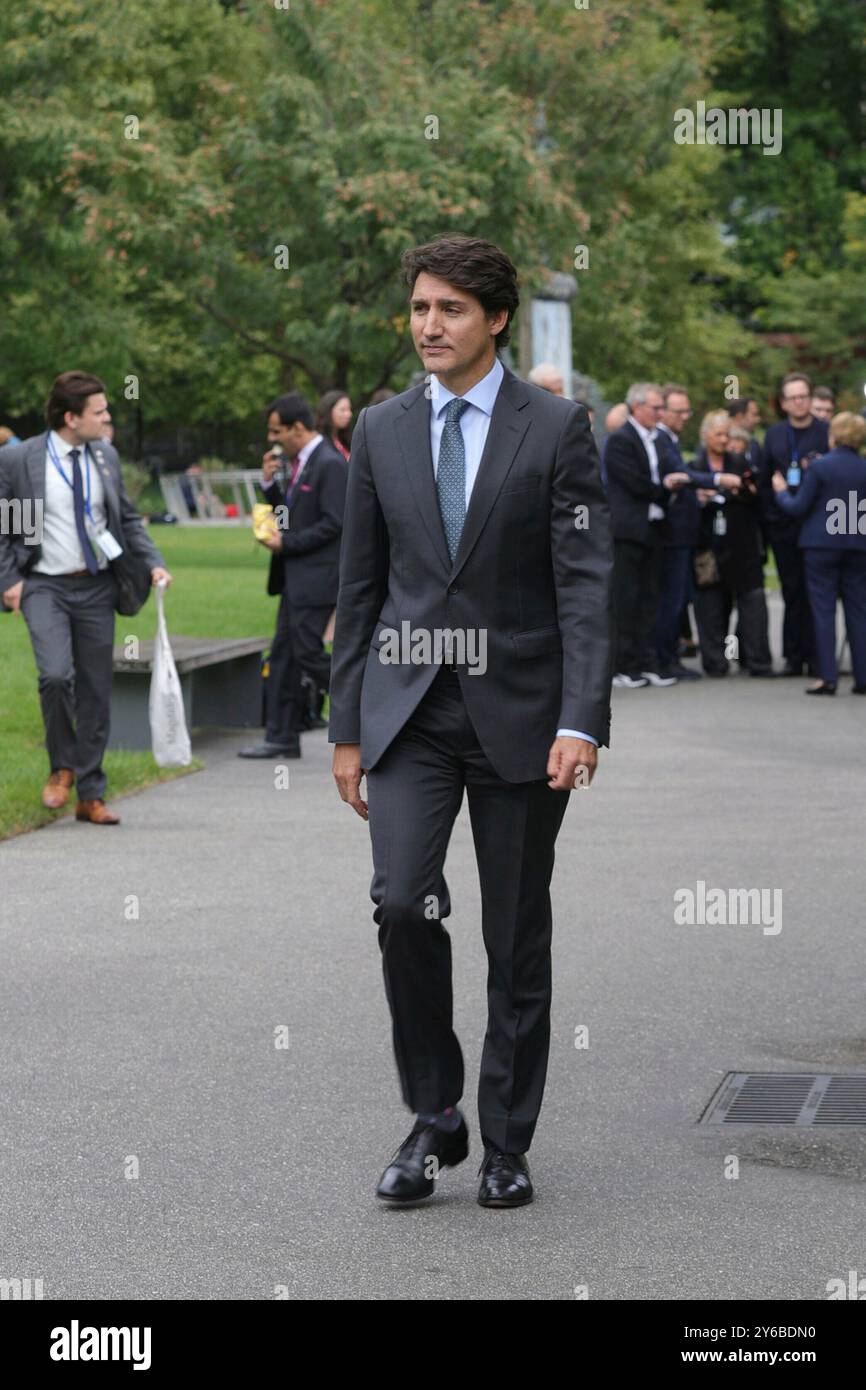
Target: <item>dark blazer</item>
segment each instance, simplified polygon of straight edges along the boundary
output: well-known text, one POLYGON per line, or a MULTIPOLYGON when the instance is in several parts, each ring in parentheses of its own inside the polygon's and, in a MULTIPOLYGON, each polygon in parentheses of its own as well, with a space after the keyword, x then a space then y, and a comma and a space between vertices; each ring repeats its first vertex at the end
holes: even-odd
POLYGON ((678 443, 661 427, 658 431, 656 445, 659 461, 661 478, 671 472, 687 472, 694 485, 681 488, 672 492, 664 520, 663 540, 666 545, 692 547, 698 544, 700 532, 700 510, 694 486, 712 486, 712 475, 689 467, 684 460, 678 443))
POLYGON ((747 456, 726 453, 720 471, 742 476, 747 472, 752 473, 751 486, 743 486, 736 492, 721 490, 726 499, 723 510, 726 526, 724 537, 715 535, 712 524, 719 508, 711 503, 701 509, 701 531, 699 543, 702 548, 712 549, 715 554, 721 582, 737 593, 763 588, 763 546, 761 533, 759 479, 747 456))
POLYGON ((435 664, 384 663, 378 654, 385 630, 431 633, 440 628, 486 633, 486 672, 459 676, 467 711, 486 756, 504 781, 521 782, 545 778, 550 747, 560 727, 585 731, 608 743, 612 668, 612 553, 609 511, 600 482, 598 456, 585 408, 522 381, 506 369, 496 400, 454 563, 449 556, 436 492, 430 441, 430 404, 423 384, 361 412, 353 435, 331 675, 329 742, 360 742, 362 768, 373 768, 419 703, 437 673, 435 664))
MULTIPOLYGON (((654 503, 666 509, 671 502, 672 492, 661 484, 655 484, 652 479, 649 457, 639 434, 629 420, 607 438, 605 449, 605 468, 614 539, 648 544, 649 538, 649 504, 654 503)), ((659 476, 663 476, 663 453, 657 440, 656 449, 659 461, 659 476)))
POLYGON ((822 457, 811 462, 805 471, 796 494, 782 493, 775 495, 776 504, 787 516, 804 519, 798 540, 801 548, 866 551, 866 458, 848 447, 838 447, 822 457), (840 500, 844 505, 844 530, 834 533, 828 530, 828 523, 837 511, 840 500))
MULTIPOLYGON (((126 493, 117 452, 109 442, 101 440, 89 445, 103 485, 108 528, 128 554, 146 562, 152 568, 165 565, 164 559, 149 537, 141 518, 126 493)), ((0 452, 0 500, 44 501, 47 431, 18 444, 9 445, 0 452)), ((0 593, 13 586, 26 575, 41 556, 41 544, 27 544, 21 531, 7 533, 4 526, 0 531, 0 593)))
MULTIPOLYGON (((793 539, 799 535, 799 519, 780 506, 771 484, 772 473, 778 471, 785 475, 791 456, 790 430, 785 420, 770 425, 766 431, 763 444, 764 470, 761 491, 761 506, 765 525, 782 538, 793 539)), ((811 464, 817 456, 822 456, 829 452, 829 423, 813 418, 807 432, 801 436, 799 442, 811 464)), ((801 485, 809 469, 801 471, 801 485)), ((792 494, 792 498, 798 492, 798 488, 792 494)))
MULTIPOLYGON (((283 552, 271 552, 267 592, 273 595, 287 594, 297 606, 323 606, 335 604, 337 599, 340 544, 347 485, 347 466, 345 460, 324 437, 308 457, 292 493, 289 505, 289 526, 281 531, 283 552)), ((277 483, 263 489, 264 497, 275 507, 286 502, 277 483)))

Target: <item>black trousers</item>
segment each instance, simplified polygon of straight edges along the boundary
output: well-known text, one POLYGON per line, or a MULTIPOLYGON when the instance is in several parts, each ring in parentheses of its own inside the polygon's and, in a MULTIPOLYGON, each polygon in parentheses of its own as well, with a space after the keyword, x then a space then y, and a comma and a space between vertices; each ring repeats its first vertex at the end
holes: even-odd
POLYGON ((117 585, 111 572, 105 569, 94 576, 69 577, 31 573, 24 581, 21 610, 28 627, 39 676, 38 685, 48 755, 52 772, 65 767, 75 772, 79 800, 103 798, 106 784, 102 761, 109 733, 113 650, 117 585))
POLYGON ((783 653, 786 664, 799 668, 806 663, 811 671, 816 670, 816 651, 814 623, 808 597, 803 554, 796 534, 792 535, 771 525, 769 529, 769 539, 775 559, 784 601, 783 636, 783 653))
POLYGON ((773 668, 768 636, 768 612, 763 587, 739 593, 720 583, 696 589, 695 610, 698 626, 702 663, 705 671, 713 673, 726 673, 728 668, 725 646, 731 612, 736 604, 738 618, 737 631, 740 664, 752 671, 767 671, 773 668))
POLYGON ((450 938, 442 922, 452 911, 443 868, 451 832, 466 788, 481 889, 483 938, 488 960, 487 988, 488 1018, 477 1087, 481 1138, 507 1152, 526 1152, 530 1147, 543 1097, 550 1037, 552 919, 549 888, 554 862, 554 845, 570 794, 549 789, 546 779, 516 784, 501 780, 479 746, 456 676, 442 670, 394 742, 366 778, 374 869, 371 890, 403 1099, 413 1111, 439 1111, 460 1102, 464 1084, 463 1056, 452 1025, 452 967, 450 938))
POLYGON ((309 702, 304 685, 304 676, 316 684, 316 689, 327 690, 330 682, 330 656, 323 646, 322 637, 334 604, 311 607, 297 607, 285 592, 280 599, 276 628, 269 659, 269 672, 267 682, 267 699, 266 742, 286 747, 298 737, 309 702))
POLYGON ((658 663, 655 646, 655 628, 659 604, 662 552, 659 523, 649 523, 648 540, 646 544, 630 541, 616 541, 614 547, 614 576, 617 630, 617 672, 632 676, 647 670, 656 670, 658 663))

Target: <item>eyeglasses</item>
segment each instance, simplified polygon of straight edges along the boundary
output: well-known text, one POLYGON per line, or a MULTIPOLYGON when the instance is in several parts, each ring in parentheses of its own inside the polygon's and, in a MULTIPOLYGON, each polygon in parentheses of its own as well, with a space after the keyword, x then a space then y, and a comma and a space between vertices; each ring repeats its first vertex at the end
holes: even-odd
POLYGON ((799 395, 792 395, 784 396, 782 399, 783 404, 788 403, 799 403, 811 401, 811 394, 801 394, 799 395))

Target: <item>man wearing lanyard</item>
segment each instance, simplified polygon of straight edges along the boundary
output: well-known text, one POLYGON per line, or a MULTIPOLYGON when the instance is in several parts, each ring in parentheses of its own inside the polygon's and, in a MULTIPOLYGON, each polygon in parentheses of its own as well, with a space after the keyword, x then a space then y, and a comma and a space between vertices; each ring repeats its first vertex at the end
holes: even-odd
POLYGON ((812 388, 810 379, 801 373, 793 373, 783 378, 778 401, 787 419, 768 427, 764 441, 765 467, 762 478, 761 502, 767 535, 774 553, 785 605, 783 632, 784 675, 802 676, 804 663, 812 670, 814 661, 814 639, 813 622, 807 595, 803 556, 799 544, 800 520, 784 514, 776 502, 771 483, 772 475, 779 472, 786 481, 791 497, 796 495, 809 461, 829 452, 828 423, 814 417, 811 410, 812 388))
POLYGON ((119 824, 119 819, 103 802, 106 778, 101 764, 109 732, 116 584, 109 562, 125 551, 149 564, 152 584, 172 580, 125 492, 116 451, 105 437, 110 418, 103 382, 87 373, 67 372, 55 379, 46 407, 47 432, 5 450, 0 465, 0 497, 34 507, 41 520, 37 545, 15 533, 0 535, 0 590, 5 608, 22 613, 28 626, 39 675, 39 691, 51 772, 41 799, 50 810, 66 805, 73 782, 77 783, 76 819, 102 825, 119 824))

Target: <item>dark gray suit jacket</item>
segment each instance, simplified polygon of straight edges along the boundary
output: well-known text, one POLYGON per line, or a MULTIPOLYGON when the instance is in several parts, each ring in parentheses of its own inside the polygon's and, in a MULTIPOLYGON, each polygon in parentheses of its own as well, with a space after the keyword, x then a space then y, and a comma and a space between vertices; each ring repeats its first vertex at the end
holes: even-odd
POLYGON ((585 409, 524 382, 506 370, 496 401, 454 564, 449 557, 436 492, 430 442, 430 404, 423 384, 361 412, 354 432, 340 560, 340 580, 330 686, 329 742, 360 742, 362 768, 373 768, 420 701, 436 674, 436 665, 384 664, 378 653, 383 628, 486 630, 487 666, 485 674, 460 674, 460 684, 468 713, 489 762, 505 781, 520 782, 544 778, 551 744, 559 727, 582 730, 608 744, 613 651, 612 550, 609 510, 600 479, 598 457, 585 409))
MULTIPOLYGON (((104 488, 108 528, 126 552, 149 563, 150 568, 164 566, 165 562, 147 534, 141 518, 130 501, 123 483, 118 454, 111 444, 101 440, 89 446, 104 488)), ((18 444, 9 445, 0 451, 0 501, 44 501, 47 431, 18 444)), ((41 545, 27 543, 23 534, 0 526, 0 594, 23 579, 41 555, 41 545)), ((11 510, 3 509, 11 516, 11 510)))

